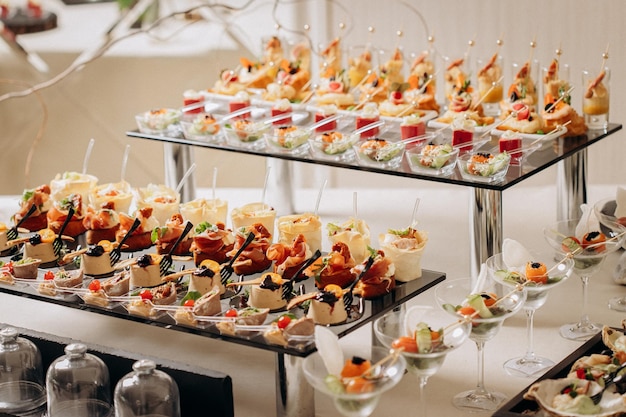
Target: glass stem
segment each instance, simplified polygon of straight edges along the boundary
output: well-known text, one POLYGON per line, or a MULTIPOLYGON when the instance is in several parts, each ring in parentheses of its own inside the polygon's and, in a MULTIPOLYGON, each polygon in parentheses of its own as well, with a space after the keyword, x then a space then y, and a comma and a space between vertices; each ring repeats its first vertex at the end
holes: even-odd
POLYGON ((419 381, 418 401, 419 407, 419 412, 418 417, 427 417, 427 402, 425 396, 425 389, 428 379, 427 375, 418 377, 419 381))
POLYGON ((477 383, 475 391, 475 395, 487 395, 488 393, 485 388, 484 383, 484 347, 485 341, 476 341, 477 351, 477 359, 478 368, 477 383))
POLYGON ((591 323, 589 317, 587 313, 588 297, 588 288, 589 276, 581 276, 582 286, 582 293, 583 297, 582 302, 582 310, 580 322, 577 327, 583 328, 590 327, 591 323))
POLYGON ((527 341, 528 339, 527 351, 524 358, 526 361, 535 359, 534 344, 534 315, 536 310, 532 308, 525 309, 527 319, 527 341))

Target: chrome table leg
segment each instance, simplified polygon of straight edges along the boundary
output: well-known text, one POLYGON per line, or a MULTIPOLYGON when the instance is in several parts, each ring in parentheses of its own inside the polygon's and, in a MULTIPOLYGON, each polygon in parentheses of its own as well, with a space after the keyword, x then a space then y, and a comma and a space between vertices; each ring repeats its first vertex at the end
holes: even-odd
POLYGON ((303 358, 291 355, 281 353, 277 353, 276 380, 276 417, 315 417, 314 388, 307 382, 302 369, 303 358))
POLYGON ((587 174, 587 149, 583 149, 570 157, 559 162, 557 166, 557 221, 572 219, 579 219, 583 213, 580 210, 580 205, 587 202, 587 190, 586 186, 587 174))
POLYGON ((502 192, 488 189, 474 188, 472 198, 470 202, 470 245, 471 251, 470 268, 471 278, 477 277, 481 266, 489 257, 500 252, 502 247, 502 230, 503 226, 502 217, 502 192))

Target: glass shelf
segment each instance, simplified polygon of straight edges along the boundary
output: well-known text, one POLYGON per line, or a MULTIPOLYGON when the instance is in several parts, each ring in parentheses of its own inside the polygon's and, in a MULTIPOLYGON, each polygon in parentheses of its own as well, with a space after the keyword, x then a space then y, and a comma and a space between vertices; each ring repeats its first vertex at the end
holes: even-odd
MULTIPOLYGON (((539 148, 527 156, 518 164, 511 164, 503 181, 498 183, 482 183, 465 179, 461 176, 458 165, 454 173, 448 177, 434 176, 415 173, 411 171, 405 158, 399 168, 394 170, 382 169, 360 166, 355 162, 350 163, 319 160, 314 158, 308 154, 297 156, 275 152, 268 149, 258 150, 253 150, 234 147, 224 143, 211 143, 179 137, 173 137, 145 134, 135 130, 126 132, 127 136, 137 138, 182 145, 188 145, 218 150, 287 160, 342 168, 417 179, 499 191, 503 191, 526 179, 567 158, 622 129, 622 125, 611 123, 606 130, 589 130, 585 136, 549 139, 540 144, 539 148)), ((475 150, 485 151, 498 149, 498 138, 492 135, 491 140, 482 145, 475 150)))

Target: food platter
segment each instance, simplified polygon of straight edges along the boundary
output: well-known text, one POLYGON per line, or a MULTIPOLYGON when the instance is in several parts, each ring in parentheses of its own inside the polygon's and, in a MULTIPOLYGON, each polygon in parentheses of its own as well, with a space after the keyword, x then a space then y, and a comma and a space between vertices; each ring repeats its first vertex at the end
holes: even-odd
POLYGON ((565 378, 572 366, 579 358, 593 354, 601 353, 607 349, 602 340, 602 334, 598 333, 557 364, 541 377, 528 386, 497 410, 492 416, 495 417, 519 417, 533 415, 543 415, 537 402, 525 398, 524 395, 535 383, 546 380, 562 378, 565 378))
MULTIPOLYGON (((561 136, 567 132, 567 128, 563 126, 559 127, 559 128, 552 131, 547 134, 540 134, 518 133, 518 135, 523 139, 527 139, 535 141, 536 140, 540 140, 546 142, 550 140, 555 139, 561 136)), ((491 134, 495 136, 502 136, 505 131, 497 129, 492 129, 491 134)))
MULTIPOLYGON (((264 336, 263 330, 270 328, 271 324, 288 311, 283 310, 269 313, 263 325, 263 329, 239 327, 237 332, 230 334, 221 332, 215 320, 199 317, 198 323, 193 325, 178 323, 174 317, 174 311, 159 310, 148 317, 129 313, 123 297, 113 297, 111 302, 101 306, 87 303, 82 299, 92 279, 91 277, 84 277, 82 288, 77 288, 72 293, 52 295, 39 292, 38 287, 43 281, 43 275, 48 271, 56 271, 57 267, 45 269, 41 268, 37 280, 26 280, 16 279, 13 284, 1 281, 0 292, 17 295, 74 308, 171 329, 224 340, 267 350, 301 356, 306 356, 316 350, 312 339, 291 337, 284 346, 268 342, 264 336)), ((349 319, 344 323, 328 327, 340 337, 350 333, 363 326, 390 310, 398 306, 445 279, 445 274, 433 271, 423 270, 422 279, 406 283, 398 284, 390 294, 372 301, 364 300, 356 296, 349 319)), ((220 301, 222 308, 222 315, 234 305, 240 305, 245 299, 245 290, 237 294, 230 290, 227 294, 233 297, 223 297, 220 301)), ((176 260, 174 269, 179 270, 193 268, 193 261, 176 260)), ((315 287, 310 278, 302 283, 303 287, 300 292, 310 292, 315 287)), ((124 297, 129 300, 137 297, 137 290, 132 290, 124 297)), ((302 308, 296 307, 293 312, 297 316, 302 316, 306 313, 302 308)), ((185 293, 181 292, 173 306, 180 303, 185 293)), ((148 249, 128 255, 136 258, 148 249)), ((257 278, 258 274, 244 277, 247 280, 257 278)), ((11 258, 3 256, 2 261, 6 262, 11 258)))

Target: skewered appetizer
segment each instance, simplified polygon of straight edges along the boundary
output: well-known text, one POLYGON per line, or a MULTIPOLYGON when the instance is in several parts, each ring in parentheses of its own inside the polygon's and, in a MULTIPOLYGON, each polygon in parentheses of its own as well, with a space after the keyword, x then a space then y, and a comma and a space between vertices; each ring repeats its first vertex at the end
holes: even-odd
POLYGON ((170 219, 173 214, 179 213, 180 194, 173 189, 162 184, 149 184, 147 187, 135 189, 135 202, 137 209, 141 209, 149 207, 153 209, 152 214, 162 226, 170 219))
POLYGON ((603 69, 593 81, 592 81, 586 86, 583 97, 583 114, 596 115, 609 114, 610 96, 609 91, 605 83, 606 71, 603 69))
POLYGON ((404 63, 405 65, 403 53, 400 48, 395 48, 394 52, 391 54, 390 59, 383 64, 380 69, 381 77, 384 81, 383 86, 386 93, 392 91, 394 85, 402 85, 405 81, 405 77, 403 73, 404 63))
POLYGON ((440 106, 436 99, 436 78, 435 67, 428 51, 424 51, 415 59, 411 66, 409 75, 407 81, 409 88, 405 93, 406 99, 417 103, 417 108, 421 110, 432 110, 440 113, 440 106))
POLYGON ((368 47, 357 56, 350 56, 348 59, 348 76, 350 83, 350 88, 354 88, 358 86, 365 78, 372 69, 372 54, 368 47))
POLYGON ((208 222, 210 224, 226 223, 228 211, 228 202, 220 199, 209 199, 199 198, 188 202, 180 204, 179 208, 184 220, 188 221, 195 225, 199 225, 204 222, 208 222))
POLYGON ((453 96, 459 94, 459 87, 462 87, 467 79, 468 83, 470 78, 464 67, 465 62, 465 58, 460 58, 450 62, 446 68, 444 74, 444 92, 447 99, 451 101, 453 96))
POLYGON ((312 213, 297 214, 284 216, 279 217, 277 221, 278 238, 278 242, 284 244, 291 244, 299 235, 303 235, 308 246, 312 253, 321 249, 321 228, 322 224, 319 216, 312 213))
POLYGON ((328 78, 337 77, 342 70, 343 61, 342 56, 340 38, 334 38, 320 54, 322 59, 320 66, 320 78, 328 78))
POLYGON ((287 304, 286 300, 283 296, 283 279, 279 274, 269 272, 264 274, 260 278, 260 283, 256 285, 251 285, 249 290, 248 305, 255 308, 262 309, 266 308, 273 311, 284 309, 287 304))
POLYGON ((89 247, 85 252, 81 254, 81 267, 86 275, 99 276, 109 274, 114 271, 114 267, 111 264, 111 259, 110 255, 116 244, 115 244, 108 240, 101 240, 96 244, 89 247))
POLYGON ((392 262, 395 268, 395 281, 406 282, 422 277, 421 261, 424 249, 428 240, 427 234, 412 227, 407 228, 399 230, 390 229, 384 234, 379 234, 379 244, 384 253, 386 258, 392 262))
POLYGON ((235 261, 233 265, 234 272, 238 275, 250 275, 256 273, 263 272, 271 266, 272 261, 267 258, 266 253, 271 243, 271 235, 265 226, 259 222, 254 224, 237 229, 235 236, 235 243, 233 249, 226 256, 233 256, 244 243, 249 233, 253 233, 255 237, 252 241, 243 251, 235 261))
POLYGON ((319 258, 310 266, 305 271, 306 275, 314 278, 317 288, 322 289, 331 284, 337 285, 342 288, 346 288, 355 280, 356 276, 352 270, 356 264, 350 253, 350 250, 347 244, 342 242, 337 242, 332 245, 331 251, 326 255, 319 258))
POLYGON ((370 244, 370 233, 369 226, 361 219, 351 218, 341 224, 333 223, 327 223, 327 228, 329 239, 333 245, 339 241, 347 245, 350 253, 356 263, 361 263, 369 257, 368 247, 370 244))
POLYGON ((120 227, 120 222, 118 213, 112 209, 115 203, 111 202, 106 204, 101 208, 97 210, 88 205, 86 213, 82 221, 82 223, 86 230, 86 238, 87 244, 95 244, 102 240, 115 241, 116 234, 120 227))
POLYGON ((497 126, 497 129, 504 131, 509 130, 522 133, 533 134, 541 134, 547 129, 541 117, 538 113, 531 111, 529 106, 521 102, 516 103, 512 104, 511 109, 516 113, 515 117, 509 117, 504 122, 497 126))
POLYGON ((349 82, 343 78, 345 78, 344 74, 342 73, 328 78, 321 78, 315 94, 315 98, 316 104, 320 106, 333 105, 341 109, 347 109, 355 104, 355 98, 349 89, 349 82))
POLYGON ((99 185, 92 189, 89 199, 91 204, 94 208, 107 207, 118 212, 130 213, 129 212, 133 197, 130 184, 126 181, 122 181, 117 183, 111 183, 99 185))
MULTIPOLYGON (((395 270, 395 266, 391 260, 387 258, 382 250, 375 251, 370 248, 370 255, 375 259, 369 270, 362 275, 359 281, 354 288, 354 294, 360 296, 365 299, 374 299, 385 295, 391 292, 396 287, 395 270)), ((367 263, 367 259, 351 269, 357 276, 361 274, 367 263)))
POLYGON ((477 77, 478 96, 485 103, 499 103, 503 98, 503 86, 500 80, 502 76, 502 69, 498 61, 499 53, 495 53, 483 67, 478 70, 477 77))
MULTIPOLYGON (((46 264, 57 261, 58 257, 53 247, 53 243, 58 235, 52 230, 47 228, 40 230, 28 237, 24 244, 24 257, 40 259, 43 264, 46 264)), ((63 240, 74 240, 70 237, 64 236, 63 240)))
POLYGON ((201 263, 199 267, 190 274, 188 291, 195 291, 202 295, 203 295, 216 287, 220 296, 225 293, 225 288, 221 281, 220 268, 220 263, 210 260, 206 260, 201 263))
POLYGON ((193 256, 195 265, 200 266, 204 260, 211 260, 221 264, 229 259, 228 253, 234 249, 235 238, 231 230, 227 230, 223 223, 212 224, 207 222, 202 222, 197 225, 195 229, 190 250, 193 256))
POLYGON ((311 257, 313 253, 306 240, 303 234, 299 234, 294 238, 290 244, 280 243, 273 243, 267 250, 266 255, 268 259, 274 261, 274 265, 273 270, 284 279, 292 279, 297 272, 307 260, 311 257))
POLYGON ((306 316, 313 320, 315 324, 324 325, 330 325, 341 324, 347 320, 348 314, 344 302, 344 290, 339 285, 330 284, 317 291, 293 298, 286 307, 290 310, 297 305, 310 300, 306 316))
POLYGON ((130 267, 130 284, 131 288, 150 287, 156 286, 162 282, 159 266, 162 257, 160 255, 152 253, 147 253, 136 258, 136 260, 130 267))
MULTIPOLYGON (((253 84, 253 80, 249 80, 242 77, 240 80, 240 75, 234 71, 229 69, 225 69, 220 72, 218 80, 214 84, 209 90, 211 92, 231 96, 233 96, 246 89, 246 84, 244 84, 243 79, 249 85, 253 84)), ((242 71, 248 69, 252 69, 252 66, 243 67, 242 71)))
POLYGON ((13 222, 16 224, 24 218, 33 205, 36 207, 36 211, 22 222, 22 227, 33 232, 47 228, 47 213, 53 203, 50 197, 51 190, 49 185, 45 184, 33 189, 24 190, 20 200, 20 208, 13 216, 13 222))
POLYGON ((54 233, 58 233, 69 214, 70 207, 74 209, 74 213, 64 231, 64 235, 72 237, 76 237, 86 232, 86 228, 83 222, 86 212, 87 207, 81 194, 70 194, 60 200, 55 200, 47 214, 48 226, 54 233))
POLYGON ((130 216, 124 213, 119 213, 120 227, 116 234, 116 241, 119 243, 128 233, 136 219, 140 219, 140 224, 138 228, 132 232, 130 236, 125 239, 125 247, 121 250, 130 251, 136 251, 148 248, 152 246, 151 234, 154 229, 159 224, 157 219, 152 215, 153 211, 153 207, 146 207, 141 209, 136 210, 133 217, 130 216))
POLYGON ((531 111, 536 111, 538 103, 537 91, 536 86, 531 73, 531 66, 530 62, 526 62, 515 75, 514 79, 509 88, 508 92, 508 96, 503 99, 500 104, 501 110, 500 118, 505 119, 513 109, 512 107, 515 103, 520 102, 528 106, 531 111))
POLYGON ((484 115, 482 106, 477 100, 474 96, 474 92, 469 80, 460 75, 456 84, 454 84, 452 92, 449 98, 450 101, 448 109, 443 115, 436 119, 438 122, 451 124, 456 119, 461 118, 475 121, 477 126, 485 126, 493 123, 495 119, 493 117, 484 115))
MULTIPOLYGON (((151 233, 151 239, 156 248, 157 253, 162 254, 169 253, 174 244, 182 234, 187 223, 179 212, 172 215, 170 219, 166 222, 164 226, 159 226, 153 229, 151 233)), ((174 250, 172 254, 182 256, 190 254, 190 247, 193 241, 191 237, 187 234, 174 250)))
POLYGON ((541 114, 544 121, 545 126, 547 130, 552 130, 564 125, 566 125, 567 131, 563 136, 570 137, 583 135, 588 129, 583 116, 579 115, 571 105, 571 97, 568 92, 564 92, 561 97, 554 96, 550 93, 546 93, 544 100, 545 106, 541 114))

